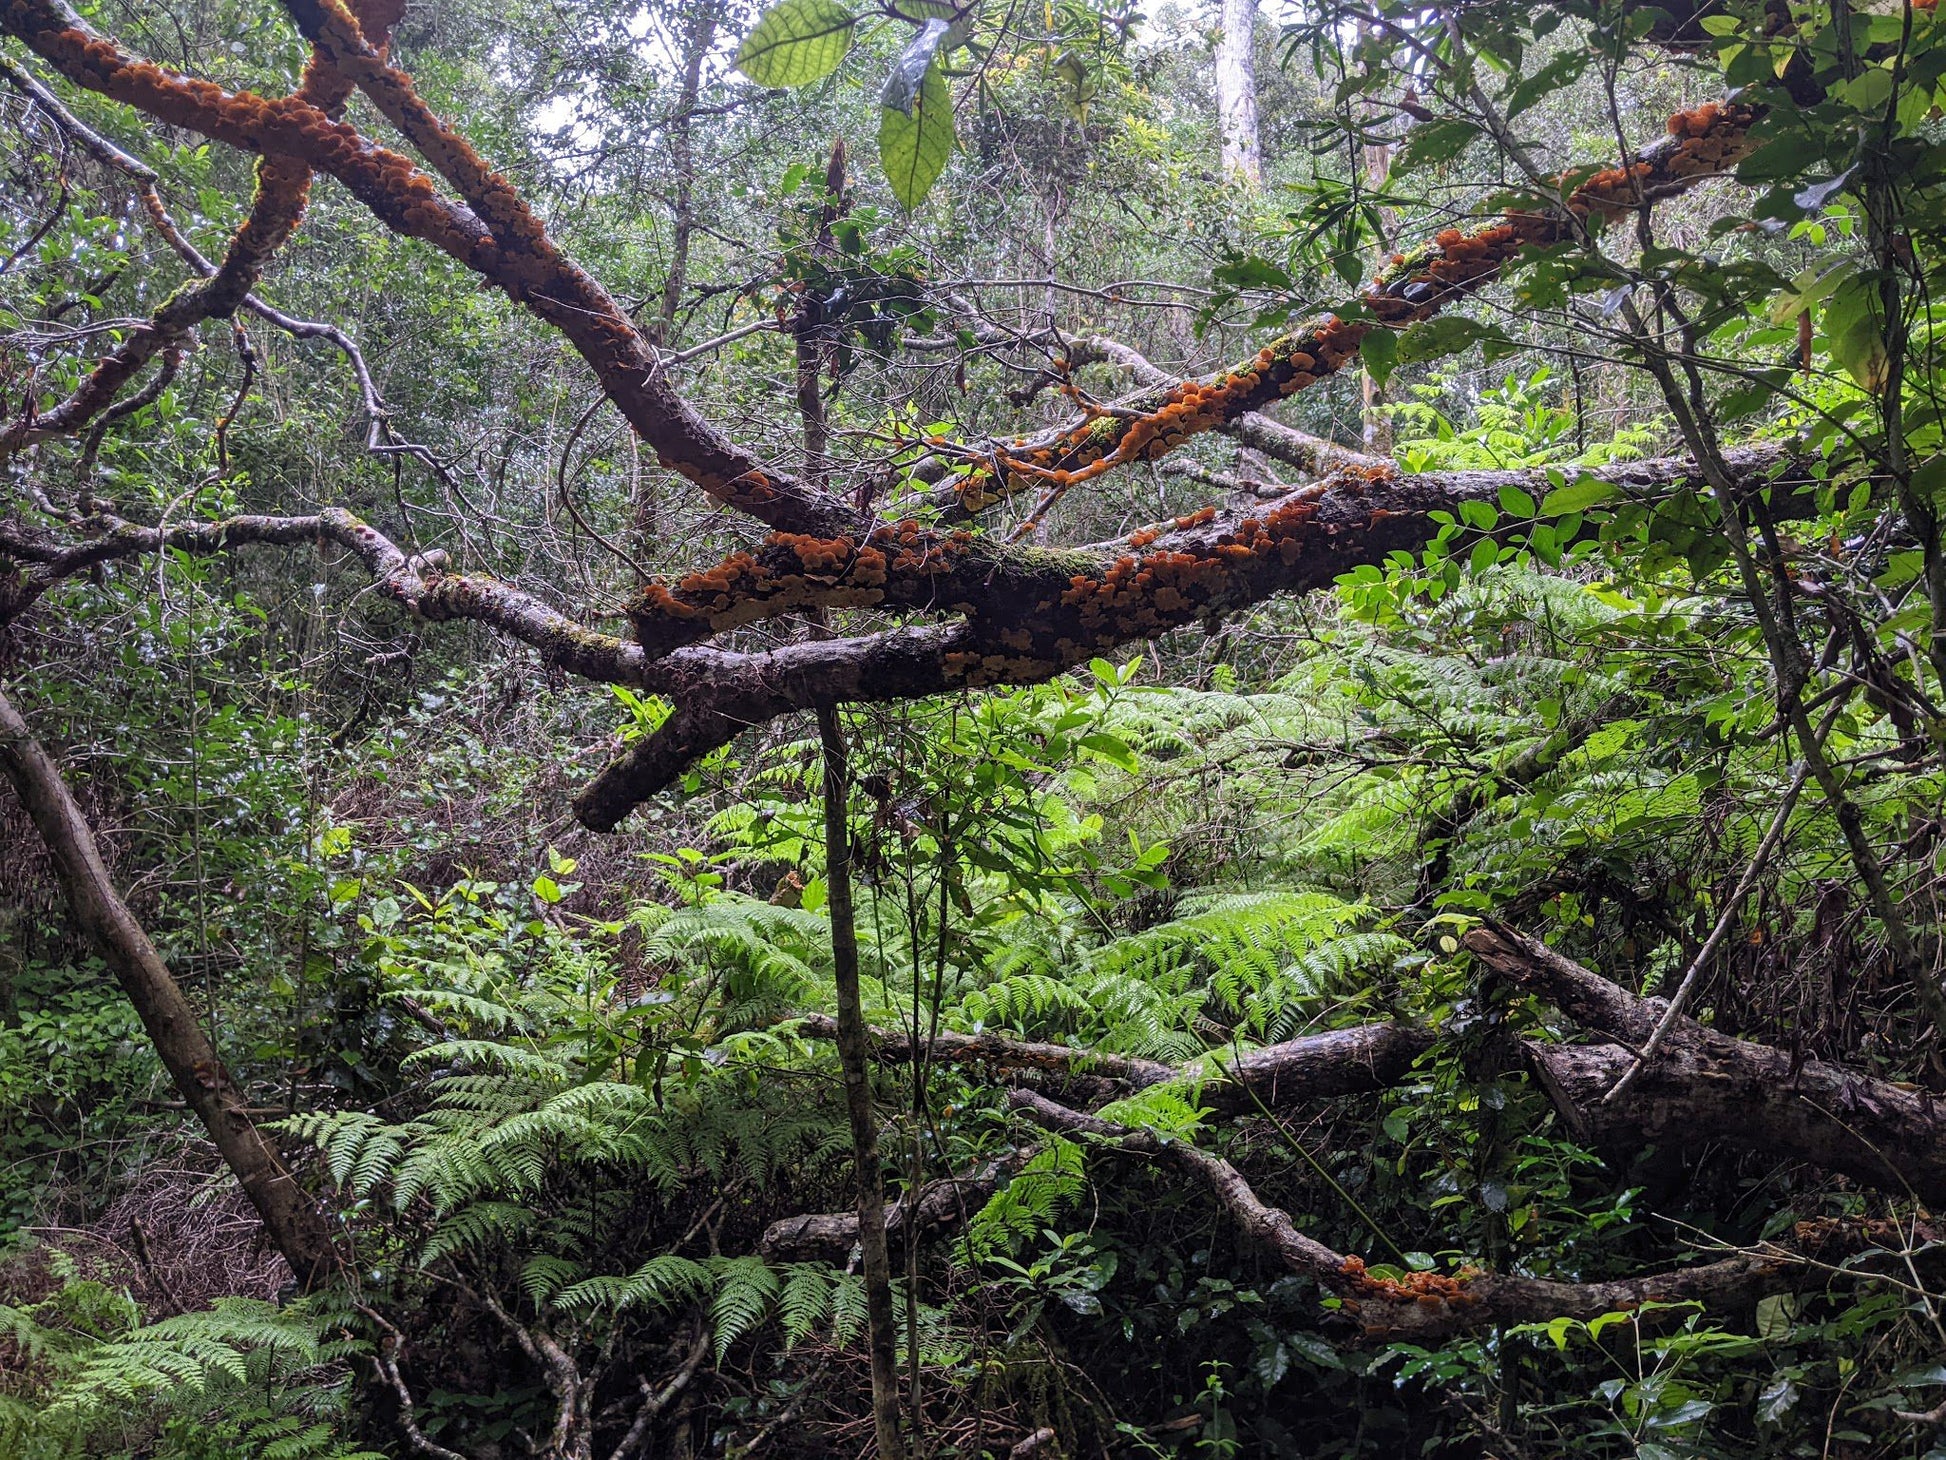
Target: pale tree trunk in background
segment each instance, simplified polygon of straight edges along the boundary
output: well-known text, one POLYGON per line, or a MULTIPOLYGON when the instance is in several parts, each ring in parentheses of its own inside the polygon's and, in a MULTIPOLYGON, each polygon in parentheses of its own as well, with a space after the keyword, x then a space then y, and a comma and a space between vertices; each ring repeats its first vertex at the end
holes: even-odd
MULTIPOLYGON (((714 0, 706 0, 693 11, 683 34, 682 71, 676 109, 668 119, 671 170, 673 174, 671 259, 657 313, 648 330, 656 345, 668 348, 675 338, 679 311, 685 290, 696 221, 694 134, 705 65, 718 36, 719 9, 714 0)), ((652 550, 657 530, 654 474, 639 469, 635 473, 631 513, 635 554, 646 558, 652 550)))
POLYGON ((259 1215, 268 1237, 289 1263, 302 1290, 314 1289, 338 1271, 344 1259, 321 1210, 291 1175, 276 1150, 248 1114, 243 1095, 220 1060, 189 1003, 150 939, 112 884, 91 829, 54 762, 32 737, 28 725, 5 695, 0 692, 0 771, 10 781, 52 856, 76 922, 121 985, 189 1109, 195 1113, 259 1215))
MULTIPOLYGON (((1363 451, 1371 455, 1390 456, 1393 448, 1391 419, 1379 409, 1385 404, 1385 389, 1367 372, 1362 372, 1363 425, 1362 430, 1363 451)), ((1394 148, 1388 143, 1376 143, 1363 147, 1366 182, 1374 189, 1382 189, 1388 180, 1394 148)), ((1378 240, 1373 269, 1375 275, 1385 267, 1391 251, 1391 236, 1396 227, 1396 211, 1388 207, 1379 209, 1385 235, 1378 240)))
MULTIPOLYGON (((1391 420, 1380 408, 1385 404, 1384 388, 1369 372, 1361 370, 1362 420, 1362 445, 1366 454, 1390 457, 1393 448, 1391 420)), ((1371 141, 1362 146, 1364 183, 1374 191, 1382 191, 1389 180, 1394 148, 1389 141, 1371 141)), ((1373 262, 1373 275, 1383 270, 1389 258, 1398 221, 1396 210, 1384 206, 1379 210, 1381 233, 1376 244, 1373 262)), ((1367 116, 1368 125, 1375 123, 1381 116, 1375 111, 1367 116)))
POLYGON ((1253 185, 1261 184, 1263 175, 1254 62, 1254 46, 1259 0, 1222 0, 1221 31, 1216 54, 1216 85, 1219 120, 1222 134, 1221 161, 1225 176, 1240 176, 1253 185))

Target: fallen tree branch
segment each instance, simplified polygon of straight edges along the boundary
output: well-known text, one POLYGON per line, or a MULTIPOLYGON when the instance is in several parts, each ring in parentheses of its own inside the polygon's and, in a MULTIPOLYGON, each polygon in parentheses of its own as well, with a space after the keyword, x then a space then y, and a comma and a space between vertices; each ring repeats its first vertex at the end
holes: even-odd
POLYGON ((699 1371, 711 1348, 711 1331, 708 1323, 699 1318, 696 1324, 696 1331, 688 1354, 671 1378, 659 1389, 652 1388, 646 1379, 639 1381, 643 1401, 629 1428, 610 1453, 609 1460, 625 1460, 640 1449, 654 1423, 685 1390, 699 1371))
POLYGON ((259 1216, 267 1236, 288 1263, 301 1289, 312 1290, 336 1274, 344 1262, 337 1239, 320 1208, 292 1177, 275 1148, 250 1117, 244 1094, 223 1064, 185 996, 147 934, 114 887, 88 823, 58 769, 5 693, 0 691, 0 765, 50 853, 75 920, 128 997, 182 1097, 197 1116, 259 1216))
POLYGON ((1714 1311, 1749 1306, 1762 1296, 1794 1287, 1803 1274, 1792 1253, 1779 1247, 1650 1276, 1599 1282, 1573 1283, 1461 1269, 1455 1276, 1421 1271, 1396 1279, 1369 1275, 1362 1259, 1337 1252, 1299 1231, 1287 1212, 1263 1202, 1234 1165, 1185 1141, 1128 1129, 1073 1110, 1028 1090, 1013 1090, 1009 1094, 1010 1106, 1043 1129, 1103 1142, 1120 1151, 1166 1161, 1203 1183, 1249 1239, 1295 1274, 1307 1277, 1340 1299, 1367 1339, 1436 1339, 1456 1333, 1565 1316, 1584 1320, 1653 1303, 1698 1303, 1714 1311))
MULTIPOLYGON (((1014 1040, 992 1032, 973 1035, 945 1031, 921 1041, 921 1052, 928 1063, 984 1065, 1013 1077, 1038 1073, 1073 1082, 1119 1085, 1130 1092, 1174 1081, 1191 1087, 1197 1104, 1220 1114, 1241 1114, 1392 1088, 1435 1041, 1431 1031, 1389 1022, 1327 1031, 1247 1051, 1233 1060, 1208 1066, 1201 1062, 1183 1066, 1054 1044, 1014 1040)), ((886 1062, 909 1063, 913 1057, 912 1039, 905 1031, 871 1030, 873 1056, 886 1062)), ((825 1015, 809 1015, 796 1023, 799 1034, 822 1039, 835 1038, 835 1022, 825 1015)))
MULTIPOLYGON (((1031 1147, 990 1161, 962 1175, 936 1179, 922 1186, 916 1196, 909 1192, 884 1208, 884 1226, 887 1239, 902 1244, 920 1240, 932 1232, 959 1227, 1017 1174, 1034 1155, 1031 1147)), ((852 1212, 812 1213, 781 1219, 767 1226, 759 1242, 759 1252, 773 1261, 842 1260, 858 1245, 858 1213, 852 1212)))
POLYGON ((1819 1060, 1798 1058, 1789 1051, 1721 1035, 1682 1015, 1670 1026, 1658 1058, 1645 1064, 1615 1100, 1606 1099, 1624 1072, 1637 1064, 1637 1050, 1661 1024, 1667 1004, 1635 995, 1531 938, 1498 927, 1475 929, 1463 939, 1468 950, 1507 981, 1541 996, 1586 1029, 1624 1042, 1572 1047, 1527 1041, 1528 1062, 1579 1140, 1638 1145, 1645 1139, 1697 1143, 1714 1140, 1809 1163, 1888 1191, 1906 1192, 1925 1202, 1946 1201, 1946 1113, 1931 1095, 1819 1060))

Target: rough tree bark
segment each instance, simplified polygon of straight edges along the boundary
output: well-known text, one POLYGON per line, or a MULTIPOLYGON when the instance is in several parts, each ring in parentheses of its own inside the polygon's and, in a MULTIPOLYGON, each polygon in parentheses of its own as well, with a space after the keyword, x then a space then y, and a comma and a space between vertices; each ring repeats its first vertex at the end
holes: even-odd
POLYGON ((121 985, 188 1107, 195 1113, 260 1217, 267 1235, 289 1264, 302 1290, 313 1289, 339 1271, 344 1257, 327 1220, 247 1113, 244 1095, 222 1063, 182 991, 147 934, 113 886, 90 827, 57 767, 6 694, 0 691, 0 765, 51 853, 75 920, 121 985))

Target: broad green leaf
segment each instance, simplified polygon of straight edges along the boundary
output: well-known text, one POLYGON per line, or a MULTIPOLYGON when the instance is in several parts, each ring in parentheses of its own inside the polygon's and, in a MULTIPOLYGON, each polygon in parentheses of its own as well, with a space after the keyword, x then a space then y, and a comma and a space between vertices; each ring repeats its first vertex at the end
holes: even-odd
POLYGON ((1360 340, 1360 353, 1367 371, 1378 384, 1383 385, 1389 378, 1395 367, 1398 354, 1398 335, 1388 329, 1373 327, 1360 340))
POLYGON ((1589 475, 1548 493, 1541 507, 1541 515, 1548 517, 1559 517, 1584 510, 1608 500, 1616 491, 1612 484, 1589 475))
POLYGON ((1876 278, 1856 273, 1835 290, 1824 310, 1822 327, 1830 354, 1864 390, 1875 391, 1884 388, 1889 362, 1879 310, 1880 302, 1876 278))
POLYGON ((883 108, 879 137, 881 164, 899 202, 909 210, 916 208, 945 168, 953 146, 952 99, 937 63, 929 66, 909 112, 895 107, 883 108))
POLYGON ((1481 132, 1477 124, 1458 118, 1439 118, 1413 128, 1396 154, 1392 166, 1392 176, 1402 177, 1419 168, 1449 161, 1460 154, 1481 132))
POLYGON ((801 87, 825 78, 839 66, 850 48, 856 17, 836 0, 784 0, 766 12, 740 47, 735 58, 736 67, 760 85, 776 87, 801 87))
POLYGON ((1398 357, 1401 362, 1423 362, 1457 353, 1469 347, 1486 332, 1474 321, 1458 316, 1446 316, 1411 325, 1402 335, 1399 342, 1398 357))
POLYGON ((1755 1307, 1755 1324, 1757 1336, 1768 1342, 1782 1341, 1788 1338, 1798 1310, 1796 1300, 1790 1294, 1773 1294, 1759 1300, 1755 1307))

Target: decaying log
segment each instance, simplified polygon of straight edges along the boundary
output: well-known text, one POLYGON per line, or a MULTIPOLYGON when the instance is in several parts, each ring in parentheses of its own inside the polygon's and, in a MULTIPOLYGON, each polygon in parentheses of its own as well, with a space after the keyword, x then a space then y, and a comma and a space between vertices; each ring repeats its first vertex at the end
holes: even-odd
MULTIPOLYGON (((1431 1032, 1403 1024, 1376 1024, 1322 1032, 1248 1051, 1232 1061, 1181 1066, 1129 1056, 1083 1050, 1063 1045, 1015 1040, 990 1032, 973 1035, 944 1030, 921 1044, 926 1059, 932 1063, 987 1066, 1006 1075, 1011 1084, 1038 1074, 1109 1098, 1169 1082, 1183 1083, 1196 1103, 1218 1114, 1232 1115, 1387 1089, 1399 1083, 1434 1041, 1431 1032)), ((889 1063, 910 1063, 912 1040, 906 1031, 872 1030, 874 1056, 889 1063)), ((823 1039, 835 1038, 835 1022, 820 1013, 797 1021, 800 1034, 823 1039)))
POLYGON ((1946 1113, 1932 1094, 1766 1045, 1721 1035, 1687 1017, 1679 1018, 1668 1040, 1616 1100, 1606 1100, 1667 1007, 1661 1000, 1642 998, 1524 935, 1498 927, 1469 932, 1465 946, 1498 974, 1544 998, 1590 1032, 1627 1041, 1578 1047, 1527 1041, 1529 1063, 1578 1138, 1592 1144, 1718 1141, 1843 1173, 1870 1186, 1936 1203, 1946 1199, 1946 1113))

